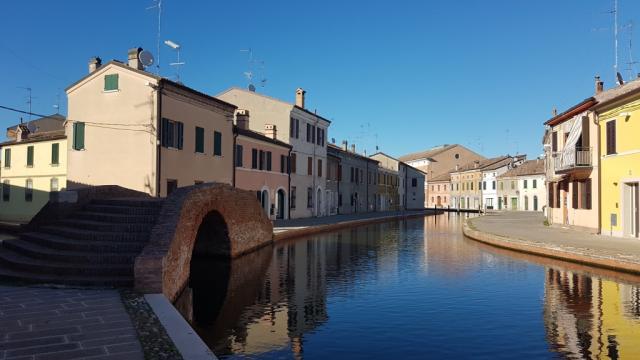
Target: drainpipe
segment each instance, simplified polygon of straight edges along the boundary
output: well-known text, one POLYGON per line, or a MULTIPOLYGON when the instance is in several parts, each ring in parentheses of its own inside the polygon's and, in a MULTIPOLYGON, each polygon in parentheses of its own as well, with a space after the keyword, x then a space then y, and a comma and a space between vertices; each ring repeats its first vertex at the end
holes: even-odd
MULTIPOLYGON (((597 127, 596 131, 597 137, 597 148, 598 146, 597 156, 598 172, 597 170, 598 178, 597 192, 598 196, 598 234, 602 234, 602 204, 601 183, 602 179, 601 168, 601 132, 599 122, 599 116, 594 110, 594 123, 597 127)), ((592 192, 593 194, 593 187, 592 192)))
POLYGON ((236 155, 237 142, 237 138, 238 134, 235 130, 233 123, 232 125, 233 138, 232 161, 232 185, 235 189, 236 185, 236 159, 237 153, 236 155))
POLYGON ((287 168, 288 178, 288 195, 289 195, 287 200, 288 202, 288 207, 287 205, 288 211, 288 219, 291 219, 290 215, 291 207, 291 199, 290 201, 291 195, 291 165, 290 167, 291 161, 291 157, 292 147, 290 147, 288 151, 288 164, 287 168))
POLYGON ((158 98, 157 100, 156 123, 156 134, 157 139, 156 152, 157 171, 156 176, 156 197, 160 197, 161 179, 161 155, 162 145, 161 136, 164 134, 161 134, 162 114, 162 90, 164 86, 164 82, 160 80, 156 89, 158 98))
POLYGON ((369 173, 368 168, 369 170, 369 161, 365 159, 366 165, 367 182, 365 184, 366 204, 366 208, 365 212, 369 212, 369 199, 368 195, 369 189, 369 179, 370 181, 369 173))

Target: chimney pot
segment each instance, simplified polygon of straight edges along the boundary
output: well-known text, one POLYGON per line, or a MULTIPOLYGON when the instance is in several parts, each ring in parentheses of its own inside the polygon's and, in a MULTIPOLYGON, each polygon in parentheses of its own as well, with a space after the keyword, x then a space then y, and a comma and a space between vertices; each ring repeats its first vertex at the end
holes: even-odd
POLYGON ((595 76, 595 93, 596 95, 602 93, 604 89, 604 85, 600 78, 600 76, 595 76))
POLYGON ((348 149, 348 142, 345 140, 343 140, 342 143, 342 149, 343 151, 347 151, 348 149))
POLYGON ((272 124, 265 124, 265 136, 266 136, 272 139, 277 139, 277 132, 276 125, 272 124))
POLYGON ((129 49, 128 54, 128 65, 133 68, 140 70, 143 70, 144 68, 142 64, 139 59, 139 54, 143 49, 139 47, 135 48, 133 48, 129 49))
POLYGON ((89 60, 88 65, 88 67, 89 73, 93 73, 95 71, 102 65, 102 61, 100 57, 93 57, 89 60))
POLYGON ((297 106, 304 109, 305 107, 305 96, 306 92, 304 89, 300 88, 299 87, 296 91, 296 106, 297 106))
POLYGON ((242 129, 247 130, 249 129, 249 110, 239 109, 236 112, 236 125, 237 127, 242 129))
POLYGON ((356 146, 357 145, 353 144, 351 146, 351 152, 356 153, 356 146))

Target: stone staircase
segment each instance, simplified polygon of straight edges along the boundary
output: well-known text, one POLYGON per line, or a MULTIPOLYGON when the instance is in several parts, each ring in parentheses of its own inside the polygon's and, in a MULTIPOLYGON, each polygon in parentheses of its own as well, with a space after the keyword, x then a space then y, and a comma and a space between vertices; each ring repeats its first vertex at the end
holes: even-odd
POLYGON ((67 218, 50 225, 40 227, 36 230, 22 233, 18 239, 5 240, 0 248, 0 279, 24 283, 54 284, 78 286, 129 287, 133 285, 133 268, 135 259, 149 240, 150 232, 155 223, 162 205, 162 199, 112 199, 93 201, 67 218))

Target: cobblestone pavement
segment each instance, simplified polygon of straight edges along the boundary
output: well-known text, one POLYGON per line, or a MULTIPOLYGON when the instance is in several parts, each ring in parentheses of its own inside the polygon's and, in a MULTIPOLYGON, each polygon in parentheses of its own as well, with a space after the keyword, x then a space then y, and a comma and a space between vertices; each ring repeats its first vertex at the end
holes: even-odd
POLYGON ((45 360, 90 359, 114 359, 123 360, 144 359, 143 352, 131 321, 122 304, 119 292, 112 290, 53 289, 49 288, 0 286, 0 360, 17 359, 45 360))
POLYGON ((283 220, 276 220, 274 223, 274 233, 282 232, 293 229, 297 229, 307 227, 326 225, 349 221, 353 221, 379 218, 402 215, 425 214, 429 214, 434 211, 428 210, 414 210, 400 212, 396 211, 378 212, 359 213, 307 218, 283 220))
POLYGON ((545 226, 543 214, 532 212, 495 212, 470 220, 470 225, 476 230, 487 233, 503 236, 524 244, 544 247, 549 249, 558 250, 599 258, 640 264, 640 239, 621 238, 592 234, 582 231, 556 226, 545 226))

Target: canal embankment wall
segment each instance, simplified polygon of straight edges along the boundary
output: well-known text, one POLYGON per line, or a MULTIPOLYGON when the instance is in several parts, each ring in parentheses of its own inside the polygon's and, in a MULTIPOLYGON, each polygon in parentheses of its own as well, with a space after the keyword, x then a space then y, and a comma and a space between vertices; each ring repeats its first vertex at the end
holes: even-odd
POLYGON ((496 247, 595 267, 638 275, 640 275, 640 244, 629 239, 613 239, 609 237, 589 234, 578 231, 546 226, 534 218, 517 214, 502 213, 467 219, 463 224, 463 234, 469 238, 496 247))

